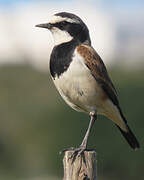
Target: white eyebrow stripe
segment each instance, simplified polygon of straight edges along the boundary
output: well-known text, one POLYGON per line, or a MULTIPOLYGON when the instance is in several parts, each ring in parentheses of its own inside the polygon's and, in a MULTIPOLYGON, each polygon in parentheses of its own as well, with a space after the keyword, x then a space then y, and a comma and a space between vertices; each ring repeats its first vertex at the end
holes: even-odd
POLYGON ((77 20, 65 17, 57 16, 54 15, 54 17, 53 15, 49 23, 53 24, 58 23, 64 21, 70 22, 71 23, 75 23, 79 24, 79 21, 77 20))

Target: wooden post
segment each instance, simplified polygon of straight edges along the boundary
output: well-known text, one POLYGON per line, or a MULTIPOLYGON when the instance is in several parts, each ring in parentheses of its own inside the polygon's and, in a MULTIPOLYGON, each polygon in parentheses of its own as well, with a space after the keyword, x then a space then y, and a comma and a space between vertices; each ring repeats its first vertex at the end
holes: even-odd
POLYGON ((71 156, 73 152, 71 149, 70 151, 66 151, 64 157, 63 161, 64 169, 64 176, 63 180, 97 180, 96 160, 96 152, 94 151, 85 151, 83 155, 77 156, 76 157, 76 158, 73 163, 73 159, 72 158, 70 159, 71 156))

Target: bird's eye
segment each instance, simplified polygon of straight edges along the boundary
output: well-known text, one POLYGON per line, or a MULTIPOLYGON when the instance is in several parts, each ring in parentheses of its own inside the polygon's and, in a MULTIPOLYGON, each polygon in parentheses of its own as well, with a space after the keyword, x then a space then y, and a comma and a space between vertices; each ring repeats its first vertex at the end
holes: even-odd
POLYGON ((61 23, 62 27, 63 26, 67 25, 67 23, 68 22, 64 21, 62 22, 61 23))

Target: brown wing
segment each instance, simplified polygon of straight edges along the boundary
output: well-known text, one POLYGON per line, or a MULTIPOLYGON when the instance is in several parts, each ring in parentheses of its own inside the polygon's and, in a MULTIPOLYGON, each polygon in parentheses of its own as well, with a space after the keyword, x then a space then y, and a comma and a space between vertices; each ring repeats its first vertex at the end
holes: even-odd
POLYGON ((78 52, 84 59, 86 66, 90 69, 91 73, 96 80, 100 85, 106 94, 116 106, 118 106, 119 109, 119 103, 117 97, 115 88, 111 80, 110 79, 105 66, 101 58, 100 57, 92 47, 85 45, 79 45, 77 49, 78 52))
POLYGON ((79 45, 77 49, 78 53, 82 56, 88 68, 90 69, 91 73, 96 80, 100 85, 104 91, 105 93, 117 107, 124 122, 127 130, 126 131, 122 129, 117 125, 117 126, 129 144, 133 149, 136 149, 140 147, 138 142, 136 138, 132 132, 127 124, 127 122, 120 108, 116 93, 116 91, 109 77, 105 66, 99 55, 98 55, 92 47, 85 45, 79 45))

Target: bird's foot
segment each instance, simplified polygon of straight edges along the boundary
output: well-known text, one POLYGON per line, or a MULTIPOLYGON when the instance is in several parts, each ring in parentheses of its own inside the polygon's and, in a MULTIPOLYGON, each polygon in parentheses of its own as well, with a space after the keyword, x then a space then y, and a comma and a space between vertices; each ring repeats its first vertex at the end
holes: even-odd
POLYGON ((73 147, 65 149, 60 152, 60 154, 67 151, 73 151, 69 158, 70 159, 72 159, 72 164, 74 162, 77 156, 80 157, 82 155, 84 155, 84 151, 86 151, 87 150, 85 146, 81 146, 77 148, 73 148, 73 147))
POLYGON ((65 153, 67 151, 72 151, 76 148, 72 147, 69 147, 71 148, 66 148, 60 151, 59 154, 65 153))

